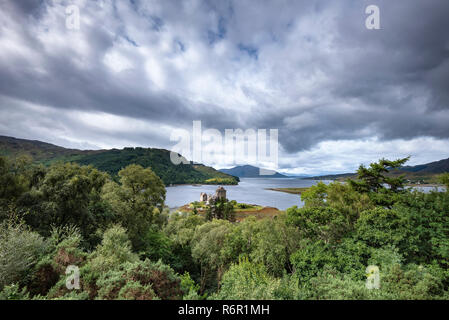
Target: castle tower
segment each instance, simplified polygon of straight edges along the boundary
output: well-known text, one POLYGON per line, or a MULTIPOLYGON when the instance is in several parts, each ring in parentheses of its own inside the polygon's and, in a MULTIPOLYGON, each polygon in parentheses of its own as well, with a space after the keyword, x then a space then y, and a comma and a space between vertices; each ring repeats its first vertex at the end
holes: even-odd
POLYGON ((216 194, 217 199, 226 199, 226 191, 221 185, 216 191, 215 196, 216 194))
POLYGON ((203 192, 200 194, 200 202, 207 202, 208 198, 207 194, 203 192))

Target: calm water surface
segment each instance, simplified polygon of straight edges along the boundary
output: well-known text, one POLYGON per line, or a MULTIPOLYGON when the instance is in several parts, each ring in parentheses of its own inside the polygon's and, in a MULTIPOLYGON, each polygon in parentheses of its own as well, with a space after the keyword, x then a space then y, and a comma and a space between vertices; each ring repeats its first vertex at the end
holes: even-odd
MULTIPOLYGON (((303 207, 303 203, 298 195, 275 191, 265 190, 268 188, 306 187, 309 187, 319 182, 315 180, 307 180, 295 178, 241 178, 239 185, 233 186, 224 186, 227 191, 227 198, 239 202, 274 207, 280 210, 284 210, 295 205, 299 207, 303 207)), ((208 194, 214 194, 218 186, 214 185, 202 185, 198 186, 186 185, 167 187, 166 204, 170 208, 174 208, 179 207, 194 201, 199 201, 201 192, 205 192, 208 194)), ((428 192, 436 189, 432 187, 417 187, 416 189, 424 192, 428 192)), ((444 188, 438 188, 439 191, 444 191, 444 188)), ((332 181, 322 181, 327 184, 332 181)))
MULTIPOLYGON (((318 183, 318 181, 293 178, 241 178, 239 185, 233 186, 223 186, 227 191, 227 198, 239 202, 274 207, 284 210, 295 205, 299 207, 303 206, 299 195, 291 194, 268 190, 266 188, 308 187, 318 183)), ((179 186, 167 187, 166 204, 171 208, 178 207, 194 201, 199 201, 201 192, 205 192, 208 194, 214 194, 217 187, 216 185, 203 185, 199 186, 185 185, 179 186)), ((323 182, 328 183, 331 181, 324 181, 323 182)))

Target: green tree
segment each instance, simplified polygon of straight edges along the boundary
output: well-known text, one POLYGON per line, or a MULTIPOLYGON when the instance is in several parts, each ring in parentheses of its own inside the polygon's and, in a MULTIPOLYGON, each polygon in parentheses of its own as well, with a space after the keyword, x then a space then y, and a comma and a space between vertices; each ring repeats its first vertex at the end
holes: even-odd
POLYGON ((234 205, 226 199, 221 198, 217 199, 213 198, 210 200, 206 210, 206 220, 219 219, 224 219, 233 222, 235 221, 235 216, 234 205))
POLYGON ((0 199, 9 200, 15 200, 22 194, 30 189, 34 175, 34 167, 31 166, 32 161, 31 157, 25 155, 13 158, 0 157, 0 199))
POLYGON ((439 174, 438 181, 446 186, 446 192, 448 192, 449 194, 449 172, 445 172, 447 173, 444 173, 440 175, 439 174))
POLYGON ((163 231, 169 237, 171 244, 171 258, 170 265, 179 273, 189 272, 192 277, 195 281, 200 281, 200 274, 201 272, 199 264, 192 258, 192 240, 193 240, 196 228, 206 222, 205 218, 200 215, 196 215, 189 213, 174 213, 170 218, 167 225, 165 226, 163 231))
POLYGON ((192 240, 192 256, 196 262, 200 264, 201 271, 200 292, 203 295, 206 285, 208 279, 215 280, 217 284, 218 284, 227 266, 226 258, 222 250, 226 239, 233 226, 228 221, 224 220, 218 220, 214 219, 214 220, 197 227, 192 240))
POLYGON ((371 163, 368 168, 361 164, 357 172, 357 180, 348 179, 349 185, 357 191, 361 193, 368 193, 376 204, 387 206, 391 206, 397 199, 396 194, 403 191, 405 180, 403 175, 396 177, 386 175, 392 170, 400 167, 408 161, 410 157, 405 158, 399 159, 393 161, 384 159, 382 159, 375 163, 371 163))
POLYGON ((335 243, 345 236, 345 235, 350 229, 350 223, 344 215, 335 209, 328 207, 311 207, 297 208, 295 205, 294 207, 287 209, 287 219, 288 223, 297 227, 303 237, 317 240, 321 240, 326 243, 335 243))
POLYGON ((293 270, 290 260, 290 256, 299 248, 299 241, 301 237, 300 232, 297 228, 287 223, 285 214, 281 214, 275 220, 267 219, 263 219, 258 222, 258 232, 253 235, 252 242, 254 247, 250 255, 251 261, 258 263, 262 263, 266 268, 268 273, 274 276, 280 277, 286 272, 292 272, 293 270))
POLYGON ((403 243, 400 249, 407 263, 424 264, 429 264, 436 260, 444 269, 449 269, 449 215, 445 214, 449 211, 449 193, 445 192, 434 192, 426 193, 415 191, 402 195, 400 201, 394 205, 393 209, 401 219, 401 233, 405 237, 403 243))
POLYGON ((112 221, 113 217, 109 215, 100 197, 100 193, 108 178, 107 174, 103 173, 92 167, 82 167, 76 164, 66 163, 68 164, 58 163, 51 166, 45 176, 39 184, 21 197, 18 206, 26 209, 30 212, 23 217, 27 223, 44 236, 49 236, 53 226, 57 226, 74 225, 78 227, 88 247, 92 247, 96 245, 99 240, 95 233, 97 229, 112 221))
POLYGON ((165 263, 169 263, 173 260, 172 253, 172 243, 169 237, 162 231, 155 228, 150 228, 147 232, 143 240, 145 250, 140 254, 144 257, 154 261, 162 260, 165 263))
POLYGON ((145 169, 138 165, 130 165, 119 172, 120 184, 114 182, 110 182, 105 185, 103 189, 102 199, 108 202, 119 221, 127 230, 132 243, 135 250, 145 250, 144 238, 151 226, 158 223, 163 209, 165 198, 165 187, 161 179, 154 174, 150 168, 145 169))
POLYGON ((321 206, 325 206, 325 200, 327 196, 328 188, 326 184, 322 182, 318 182, 317 184, 312 186, 303 192, 301 194, 301 199, 305 204, 305 206, 310 207, 321 206))
POLYGON ((355 237, 360 241, 365 241, 370 247, 379 248, 386 245, 393 245, 401 248, 408 245, 407 242, 408 232, 412 230, 407 230, 407 222, 403 216, 395 210, 376 208, 377 209, 363 211, 360 216, 360 217, 356 223, 355 237))

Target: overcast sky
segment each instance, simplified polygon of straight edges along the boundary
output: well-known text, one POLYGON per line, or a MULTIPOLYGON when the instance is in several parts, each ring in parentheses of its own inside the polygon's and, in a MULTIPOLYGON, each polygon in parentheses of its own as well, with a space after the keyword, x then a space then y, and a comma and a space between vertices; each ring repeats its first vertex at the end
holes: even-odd
MULTIPOLYGON (((192 129, 192 120, 201 120, 203 128, 228 129, 279 129, 279 167, 281 172, 313 174, 354 171, 360 163, 368 163, 382 157, 395 158, 411 155, 411 165, 449 158, 449 0, 388 0, 306 1, 222 0, 196 1, 140 0, 100 1, 0 0, 0 135, 40 140, 63 146, 85 149, 133 146, 172 148, 175 143, 170 141, 170 133, 177 128, 192 129), (365 8, 372 3, 380 8, 380 30, 367 30, 365 8), (80 9, 80 30, 66 28, 66 6, 74 4, 80 9)), ((225 157, 210 164, 216 167, 229 167, 225 157)))

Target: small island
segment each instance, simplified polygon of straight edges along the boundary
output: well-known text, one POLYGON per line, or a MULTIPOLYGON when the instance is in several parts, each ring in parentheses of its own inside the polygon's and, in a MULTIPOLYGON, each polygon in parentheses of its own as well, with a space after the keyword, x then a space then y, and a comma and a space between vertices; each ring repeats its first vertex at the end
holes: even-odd
POLYGON ((210 207, 214 205, 218 200, 228 204, 229 211, 232 211, 232 217, 235 222, 239 222, 248 217, 253 216, 257 219, 260 219, 268 217, 274 217, 281 213, 279 209, 272 207, 266 207, 255 204, 239 203, 233 199, 229 201, 226 197, 226 191, 221 185, 216 191, 214 195, 209 195, 203 192, 200 195, 200 201, 195 201, 178 208, 178 212, 194 213, 206 216, 210 207))

